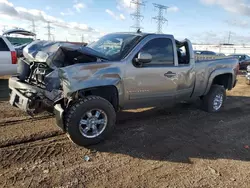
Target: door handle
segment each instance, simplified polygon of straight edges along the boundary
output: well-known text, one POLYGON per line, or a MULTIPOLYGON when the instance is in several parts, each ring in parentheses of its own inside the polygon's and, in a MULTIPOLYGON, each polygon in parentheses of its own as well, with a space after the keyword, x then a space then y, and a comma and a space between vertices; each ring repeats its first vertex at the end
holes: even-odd
POLYGON ((164 76, 170 78, 176 76, 176 73, 174 73, 170 71, 166 73, 165 72, 164 76))

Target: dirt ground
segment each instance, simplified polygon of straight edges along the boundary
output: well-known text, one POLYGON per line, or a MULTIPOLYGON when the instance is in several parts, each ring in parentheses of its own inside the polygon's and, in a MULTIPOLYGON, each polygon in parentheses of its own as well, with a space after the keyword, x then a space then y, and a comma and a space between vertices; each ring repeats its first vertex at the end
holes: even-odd
POLYGON ((223 110, 219 113, 211 114, 199 110, 196 105, 183 104, 171 109, 142 109, 118 113, 117 127, 112 137, 101 144, 88 148, 78 147, 71 143, 66 135, 59 130, 55 125, 53 117, 49 114, 43 114, 32 119, 19 110, 10 106, 7 101, 0 102, 0 187, 53 187, 57 188, 70 187, 171 187, 181 188, 186 187, 200 188, 229 187, 235 187, 239 188, 250 187, 250 86, 246 85, 244 78, 240 77, 236 88, 228 93, 228 99, 223 110))

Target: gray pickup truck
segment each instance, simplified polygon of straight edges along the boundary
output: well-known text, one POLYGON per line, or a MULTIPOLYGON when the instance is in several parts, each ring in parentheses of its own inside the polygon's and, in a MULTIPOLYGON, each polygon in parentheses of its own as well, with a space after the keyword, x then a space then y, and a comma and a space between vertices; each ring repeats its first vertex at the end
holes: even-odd
POLYGON ((136 33, 113 33, 102 37, 97 41, 86 46, 80 46, 68 45, 38 41, 32 43, 23 50, 24 58, 19 59, 19 76, 9 78, 9 87, 11 91, 10 103, 32 115, 39 113, 45 110, 54 112, 57 125, 67 132, 72 141, 79 145, 84 146, 98 143, 111 134, 116 122, 116 112, 125 109, 158 106, 166 106, 170 104, 200 98, 203 109, 208 112, 219 112, 226 98, 226 90, 230 90, 235 87, 239 64, 237 59, 229 58, 196 61, 190 40, 176 41, 172 35, 136 33))

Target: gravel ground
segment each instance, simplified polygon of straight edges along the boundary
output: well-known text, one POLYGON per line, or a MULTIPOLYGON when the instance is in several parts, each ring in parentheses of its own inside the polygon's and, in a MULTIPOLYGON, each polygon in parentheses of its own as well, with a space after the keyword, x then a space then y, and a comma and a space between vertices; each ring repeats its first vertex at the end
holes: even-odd
POLYGON ((246 85, 244 78, 240 77, 236 88, 228 93, 228 99, 223 110, 219 113, 211 114, 199 110, 196 105, 181 104, 171 109, 141 109, 118 113, 117 127, 112 137, 106 141, 98 145, 85 148, 74 145, 60 129, 55 126, 53 117, 49 114, 42 114, 32 119, 21 111, 10 106, 7 101, 0 101, 0 187, 61 187, 171 187, 181 188, 186 187, 202 188, 227 187, 247 188, 250 184, 250 136, 250 86, 246 85), (86 162, 86 156, 90 158, 86 162))

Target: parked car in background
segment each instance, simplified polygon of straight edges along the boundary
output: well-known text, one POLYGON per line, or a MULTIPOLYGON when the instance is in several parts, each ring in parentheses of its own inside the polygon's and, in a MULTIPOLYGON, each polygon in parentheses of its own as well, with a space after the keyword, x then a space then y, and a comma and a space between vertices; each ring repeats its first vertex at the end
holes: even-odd
POLYGON ((200 54, 200 51, 196 50, 192 51, 195 53, 193 54, 200 54))
POLYGON ((215 55, 219 56, 223 56, 223 57, 227 56, 223 53, 218 53, 215 55))
POLYGON ((0 36, 0 76, 11 75, 12 75, 17 73, 17 53, 15 50, 14 46, 10 43, 6 37, 0 36))
POLYGON ((115 126, 116 118, 116 112, 123 109, 127 109, 158 106, 167 106, 181 101, 201 99, 202 109, 208 112, 216 112, 220 111, 226 99, 226 91, 235 88, 239 64, 237 58, 230 58, 195 61, 192 45, 188 39, 177 41, 172 35, 139 33, 112 33, 104 36, 94 43, 86 46, 66 45, 61 46, 39 42, 28 45, 24 50, 24 58, 19 59, 20 72, 18 76, 14 76, 9 79, 9 87, 11 91, 10 104, 19 108, 32 115, 39 113, 45 110, 54 111, 58 126, 68 133, 72 141, 79 145, 86 145, 95 144, 101 141, 111 134, 115 126))
POLYGON ((23 55, 23 50, 27 45, 33 41, 34 41, 34 37, 36 37, 36 34, 30 31, 29 31, 22 29, 13 29, 5 31, 2 35, 6 37, 14 47, 17 53, 17 57, 22 57, 23 55), (23 37, 11 37, 11 35, 19 35, 23 37))
POLYGON ((228 56, 233 57, 234 57, 239 59, 240 69, 241 70, 247 70, 247 66, 250 65, 250 56, 249 56, 245 54, 232 54, 228 56))
POLYGON ((250 65, 248 65, 247 68, 246 81, 247 84, 250 85, 250 65))
POLYGON ((13 75, 17 74, 17 62, 18 57, 22 57, 23 55, 23 51, 24 47, 28 45, 30 43, 26 43, 24 44, 16 42, 19 39, 24 39, 26 38, 11 37, 9 36, 13 34, 17 35, 28 36, 34 37, 35 35, 34 33, 21 29, 13 29, 5 32, 0 37, 0 76, 13 75), (16 41, 12 41, 9 39, 16 39, 16 41))
POLYGON ((194 53, 198 55, 210 55, 208 56, 214 55, 218 55, 214 52, 210 51, 205 51, 195 50, 194 53))

